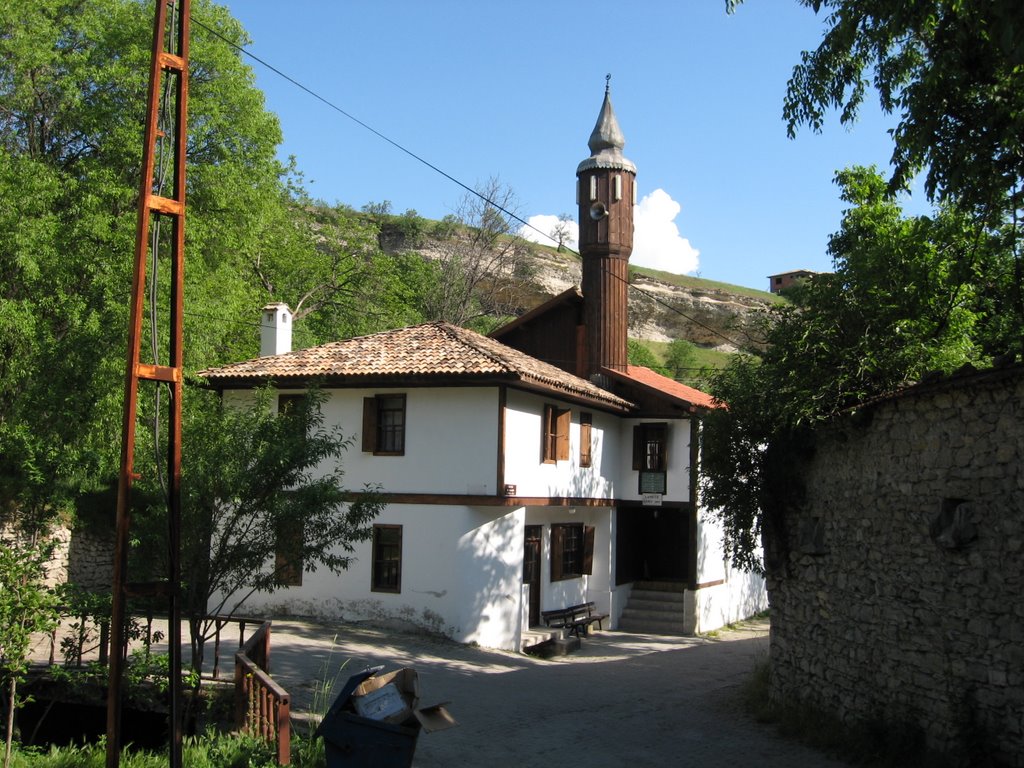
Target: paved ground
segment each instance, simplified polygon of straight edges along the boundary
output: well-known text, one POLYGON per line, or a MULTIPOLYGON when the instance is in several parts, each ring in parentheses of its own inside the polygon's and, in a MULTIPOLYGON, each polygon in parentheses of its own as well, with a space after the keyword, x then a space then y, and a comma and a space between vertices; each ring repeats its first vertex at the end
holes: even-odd
POLYGON ((301 622, 274 621, 271 663, 273 675, 293 694, 293 707, 301 711, 312 707, 316 682, 337 678, 339 689, 351 674, 369 665, 385 664, 386 670, 412 665, 419 674, 422 705, 445 702, 460 726, 446 731, 420 735, 413 765, 423 768, 446 766, 548 766, 564 764, 589 766, 757 766, 761 768, 838 768, 844 764, 777 735, 772 727, 756 723, 742 711, 737 695, 758 661, 767 655, 767 622, 753 623, 712 638, 674 638, 605 631, 584 639, 581 651, 559 659, 542 660, 517 654, 485 650, 420 636, 343 625, 335 627, 301 622))

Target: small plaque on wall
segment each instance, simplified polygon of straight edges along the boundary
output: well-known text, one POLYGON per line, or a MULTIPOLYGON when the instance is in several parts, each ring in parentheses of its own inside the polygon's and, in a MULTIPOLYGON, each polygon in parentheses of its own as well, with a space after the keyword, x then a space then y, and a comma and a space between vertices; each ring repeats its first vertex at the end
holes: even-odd
POLYGON ((665 495, 666 491, 666 473, 655 471, 641 471, 639 474, 639 493, 644 494, 652 493, 665 495))

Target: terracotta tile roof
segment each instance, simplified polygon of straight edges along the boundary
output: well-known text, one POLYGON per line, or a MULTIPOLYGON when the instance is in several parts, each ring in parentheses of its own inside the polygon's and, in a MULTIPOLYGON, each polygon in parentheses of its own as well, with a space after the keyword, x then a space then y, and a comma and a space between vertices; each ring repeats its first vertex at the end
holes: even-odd
POLYGON ((198 372, 214 387, 240 386, 268 380, 283 382, 322 378, 335 385, 340 378, 353 387, 366 379, 394 379, 397 385, 412 379, 421 384, 429 384, 431 379, 450 381, 452 377, 466 379, 468 383, 477 379, 501 379, 597 401, 618 409, 629 409, 631 403, 587 381, 475 332, 448 323, 434 322, 335 342, 279 355, 262 357, 198 372))
POLYGON ((654 390, 699 408, 717 408, 723 405, 711 395, 676 381, 645 367, 628 365, 625 373, 611 369, 605 369, 606 373, 614 377, 624 379, 654 390))

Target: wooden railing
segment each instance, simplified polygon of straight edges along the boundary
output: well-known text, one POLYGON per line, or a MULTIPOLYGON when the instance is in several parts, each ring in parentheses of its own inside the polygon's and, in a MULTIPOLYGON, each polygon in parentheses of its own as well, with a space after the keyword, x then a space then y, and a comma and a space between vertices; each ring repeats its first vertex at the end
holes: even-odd
POLYGON ((220 630, 229 622, 240 624, 240 647, 235 654, 235 719, 236 727, 275 744, 277 765, 290 765, 290 695, 269 674, 270 647, 270 621, 262 622, 247 641, 243 639, 246 624, 254 620, 215 617, 217 623, 216 627, 214 659, 214 676, 219 675, 219 658, 220 630))

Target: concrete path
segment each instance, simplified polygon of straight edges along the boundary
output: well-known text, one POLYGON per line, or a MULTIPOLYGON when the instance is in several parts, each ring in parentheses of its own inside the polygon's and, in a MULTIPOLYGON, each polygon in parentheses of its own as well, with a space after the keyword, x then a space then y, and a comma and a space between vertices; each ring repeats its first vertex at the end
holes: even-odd
POLYGON ((737 696, 758 662, 767 655, 767 622, 755 622, 710 638, 677 638, 604 631, 583 639, 583 649, 569 656, 548 660, 470 647, 428 637, 343 625, 336 626, 274 620, 271 659, 272 674, 293 696, 293 709, 326 708, 334 698, 316 697, 316 689, 334 678, 338 691, 350 675, 370 665, 385 664, 385 671, 411 665, 419 674, 422 705, 446 702, 459 727, 419 736, 414 763, 418 768, 582 765, 590 768, 632 766, 757 766, 761 768, 838 768, 844 764, 777 735, 773 727, 757 723, 744 713, 737 696))

